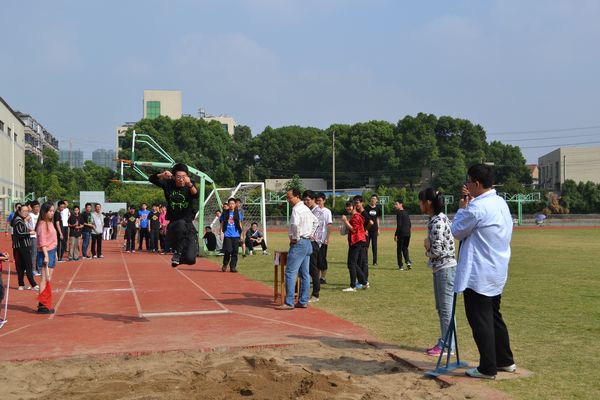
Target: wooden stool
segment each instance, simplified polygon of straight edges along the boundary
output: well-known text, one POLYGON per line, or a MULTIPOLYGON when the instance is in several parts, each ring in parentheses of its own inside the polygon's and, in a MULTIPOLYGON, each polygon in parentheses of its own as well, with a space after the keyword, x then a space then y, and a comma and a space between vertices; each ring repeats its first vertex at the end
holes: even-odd
MULTIPOLYGON (((274 254, 274 293, 273 302, 277 304, 277 297, 280 296, 280 304, 283 305, 285 300, 286 293, 285 284, 285 269, 287 265, 287 261, 288 251, 276 251, 274 254)), ((296 278, 296 292, 294 298, 294 302, 297 302, 300 291, 300 282, 299 278, 296 278)))

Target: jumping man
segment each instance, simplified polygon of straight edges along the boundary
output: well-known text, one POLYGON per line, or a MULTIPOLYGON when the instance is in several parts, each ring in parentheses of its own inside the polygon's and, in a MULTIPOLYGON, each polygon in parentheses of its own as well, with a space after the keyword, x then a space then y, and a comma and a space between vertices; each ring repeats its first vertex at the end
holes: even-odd
POLYGON ((167 204, 167 214, 166 218, 170 221, 167 233, 168 241, 174 252, 172 257, 171 264, 174 269, 180 264, 187 264, 191 265, 195 264, 198 251, 197 232, 192 223, 195 216, 193 201, 199 198, 199 192, 194 183, 190 178, 188 174, 188 167, 182 163, 177 163, 172 168, 172 170, 150 176, 149 181, 153 184, 162 188, 164 192, 167 204))

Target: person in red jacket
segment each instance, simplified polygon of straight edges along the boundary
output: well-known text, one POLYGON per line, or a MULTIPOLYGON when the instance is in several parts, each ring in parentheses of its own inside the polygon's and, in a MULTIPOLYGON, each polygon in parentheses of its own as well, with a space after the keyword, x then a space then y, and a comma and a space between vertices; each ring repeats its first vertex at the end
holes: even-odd
POLYGON ((346 202, 346 211, 350 214, 350 219, 345 215, 342 216, 342 221, 348 232, 349 251, 348 256, 348 265, 350 276, 350 287, 342 290, 345 292, 354 292, 359 289, 367 289, 368 283, 359 264, 362 252, 366 243, 365 222, 365 218, 354 206, 352 202, 346 202))

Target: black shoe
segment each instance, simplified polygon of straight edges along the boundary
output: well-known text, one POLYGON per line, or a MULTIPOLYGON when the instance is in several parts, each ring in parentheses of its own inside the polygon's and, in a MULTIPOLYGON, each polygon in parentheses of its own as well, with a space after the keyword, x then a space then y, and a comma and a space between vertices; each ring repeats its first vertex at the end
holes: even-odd
POLYGON ((172 267, 175 268, 180 264, 180 254, 178 253, 174 253, 172 257, 171 264, 172 267))
POLYGON ((48 309, 47 307, 43 306, 39 306, 37 310, 37 313, 40 314, 54 314, 55 310, 53 309, 48 309))
POLYGON ((230 268, 230 272, 235 273, 237 273, 238 272, 236 268, 230 268))
POLYGON ((227 266, 223 265, 225 266, 222 266, 221 270, 222 272, 226 272, 227 268, 227 266))
POLYGON ((320 278, 320 284, 327 284, 327 282, 324 278, 320 278))
POLYGON ((410 263, 407 263, 406 268, 407 266, 407 270, 411 270, 412 268, 410 263))

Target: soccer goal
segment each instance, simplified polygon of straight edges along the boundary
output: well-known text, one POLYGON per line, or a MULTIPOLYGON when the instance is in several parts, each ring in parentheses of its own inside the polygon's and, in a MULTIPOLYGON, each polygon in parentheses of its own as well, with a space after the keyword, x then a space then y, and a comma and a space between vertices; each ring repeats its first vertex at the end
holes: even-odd
POLYGON ((232 188, 218 188, 212 190, 205 200, 203 224, 202 229, 206 226, 210 226, 215 233, 221 232, 219 223, 215 218, 217 210, 222 210, 222 204, 232 197, 241 199, 242 205, 242 210, 243 216, 242 231, 243 235, 250 227, 253 222, 257 223, 260 230, 263 234, 265 242, 268 246, 267 228, 266 224, 265 191, 264 183, 260 182, 243 182, 232 188))

